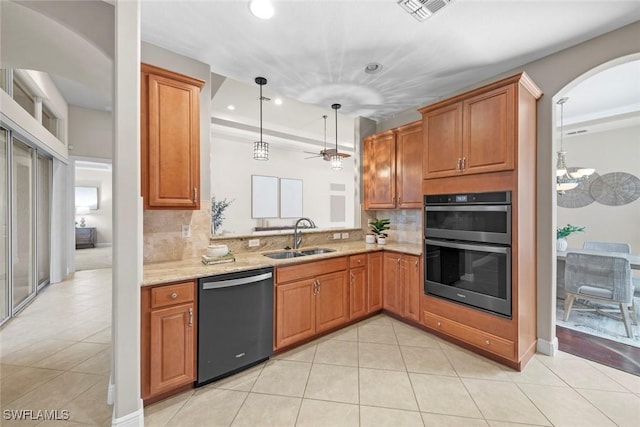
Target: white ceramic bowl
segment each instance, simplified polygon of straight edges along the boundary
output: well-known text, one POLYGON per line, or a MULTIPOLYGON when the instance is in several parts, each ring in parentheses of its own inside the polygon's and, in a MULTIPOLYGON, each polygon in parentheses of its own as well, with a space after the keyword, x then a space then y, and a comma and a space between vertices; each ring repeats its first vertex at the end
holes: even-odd
POLYGON ((221 257, 227 255, 229 251, 227 245, 209 245, 207 248, 207 256, 212 257, 221 257))

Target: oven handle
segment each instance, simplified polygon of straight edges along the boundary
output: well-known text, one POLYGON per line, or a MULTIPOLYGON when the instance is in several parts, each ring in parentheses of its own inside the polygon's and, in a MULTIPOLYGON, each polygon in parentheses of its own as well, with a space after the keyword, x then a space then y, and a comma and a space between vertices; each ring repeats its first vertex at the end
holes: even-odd
POLYGON ((425 206, 425 211, 463 211, 467 212, 472 211, 486 211, 503 212, 507 212, 511 209, 509 205, 450 205, 448 206, 425 206))
POLYGON ((448 247, 448 248, 468 250, 476 250, 487 252, 505 254, 509 254, 511 249, 508 247, 474 244, 469 244, 454 242, 438 240, 429 239, 425 239, 425 244, 430 244, 436 246, 448 247))

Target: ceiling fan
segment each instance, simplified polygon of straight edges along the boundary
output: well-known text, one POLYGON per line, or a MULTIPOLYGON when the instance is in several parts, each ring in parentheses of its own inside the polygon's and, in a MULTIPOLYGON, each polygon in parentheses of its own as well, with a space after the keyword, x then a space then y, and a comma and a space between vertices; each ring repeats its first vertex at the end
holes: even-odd
POLYGON ((326 123, 327 115, 323 115, 324 123, 324 148, 318 153, 310 152, 305 150, 305 153, 310 154, 315 154, 312 156, 304 158, 309 159, 321 157, 324 161, 331 161, 333 157, 340 156, 341 158, 345 158, 350 157, 350 154, 338 152, 337 148, 327 148, 326 141, 326 123))

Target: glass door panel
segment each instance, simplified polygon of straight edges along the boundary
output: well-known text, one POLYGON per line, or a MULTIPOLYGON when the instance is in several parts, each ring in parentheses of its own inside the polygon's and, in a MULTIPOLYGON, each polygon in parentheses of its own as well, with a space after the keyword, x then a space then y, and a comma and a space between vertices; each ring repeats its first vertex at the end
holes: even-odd
POLYGON ((51 229, 50 224, 51 196, 51 182, 52 160, 38 154, 38 186, 37 211, 36 215, 37 219, 37 259, 37 282, 39 287, 48 284, 50 277, 50 240, 51 229))
POLYGON ((9 317, 9 304, 8 259, 8 233, 9 229, 8 220, 8 184, 9 180, 8 171, 8 131, 0 127, 0 324, 9 317))
POLYGON ((13 137, 12 174, 12 232, 11 236, 12 264, 12 306, 14 311, 36 291, 34 276, 34 184, 33 180, 34 174, 34 150, 13 137))

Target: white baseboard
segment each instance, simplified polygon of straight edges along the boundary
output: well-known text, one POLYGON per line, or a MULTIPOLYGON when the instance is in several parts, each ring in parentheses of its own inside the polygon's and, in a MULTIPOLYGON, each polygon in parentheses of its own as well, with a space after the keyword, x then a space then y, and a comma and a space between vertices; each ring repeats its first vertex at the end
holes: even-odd
POLYGON ((537 343, 537 352, 545 355, 552 356, 556 356, 558 352, 558 340, 555 336, 552 341, 548 341, 538 338, 537 343))
POLYGON ((113 405, 115 398, 115 384, 111 382, 111 378, 110 376, 110 381, 108 386, 107 395, 107 404, 109 405, 113 405))
POLYGON ((144 413, 142 400, 140 400, 139 409, 136 411, 119 418, 113 417, 111 427, 144 427, 144 413))

